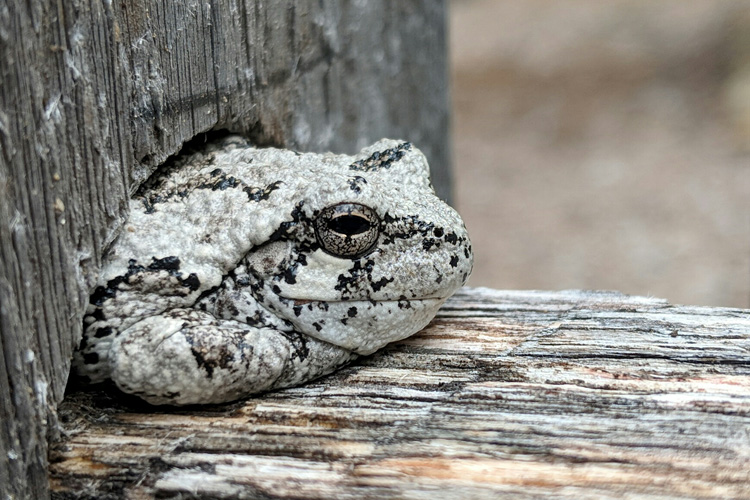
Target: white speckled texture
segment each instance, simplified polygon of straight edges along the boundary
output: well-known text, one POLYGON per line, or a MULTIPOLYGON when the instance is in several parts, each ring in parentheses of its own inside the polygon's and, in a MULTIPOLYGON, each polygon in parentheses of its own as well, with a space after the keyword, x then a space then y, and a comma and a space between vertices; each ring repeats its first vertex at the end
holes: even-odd
POLYGON ((472 269, 472 250, 463 222, 457 213, 433 194, 425 157, 409 143, 384 139, 355 155, 303 154, 286 150, 253 148, 240 138, 231 137, 180 160, 144 185, 132 201, 129 219, 107 256, 85 320, 84 337, 74 362, 77 373, 95 383, 111 378, 119 388, 154 404, 197 404, 229 401, 258 392, 298 384, 330 372, 360 355, 370 354, 390 342, 412 335, 427 325, 443 302, 465 282, 472 269), (329 225, 333 206, 340 206, 347 226, 329 225), (353 253, 342 254, 341 248, 355 248, 353 253))

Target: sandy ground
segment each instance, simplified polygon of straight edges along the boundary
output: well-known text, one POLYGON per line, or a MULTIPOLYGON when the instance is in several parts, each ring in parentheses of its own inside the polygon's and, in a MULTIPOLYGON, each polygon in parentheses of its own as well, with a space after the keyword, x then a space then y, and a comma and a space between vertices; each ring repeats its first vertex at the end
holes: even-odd
POLYGON ((727 106, 727 87, 737 75, 738 35, 749 29, 750 1, 621 0, 604 2, 597 0, 455 0, 451 5, 452 84, 456 203, 468 226, 476 251, 476 266, 469 285, 519 289, 606 289, 662 297, 674 303, 750 307, 750 141, 735 124, 737 106, 727 106))

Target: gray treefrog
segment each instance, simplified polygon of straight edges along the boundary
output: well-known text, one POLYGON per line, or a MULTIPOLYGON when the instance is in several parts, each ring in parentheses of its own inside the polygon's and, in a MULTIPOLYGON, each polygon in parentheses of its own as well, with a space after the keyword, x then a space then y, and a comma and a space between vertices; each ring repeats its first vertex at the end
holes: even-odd
POLYGON ((145 183, 131 201, 129 219, 105 256, 98 286, 93 291, 84 321, 84 335, 73 362, 77 373, 92 382, 112 379, 120 389, 154 404, 186 405, 226 402, 259 392, 299 384, 328 373, 361 355, 371 354, 388 343, 408 337, 426 326, 446 299, 464 284, 471 271, 473 256, 467 232, 460 216, 433 193, 425 156, 408 142, 383 139, 355 155, 307 154, 278 149, 257 149, 238 137, 231 137, 181 159, 145 183))

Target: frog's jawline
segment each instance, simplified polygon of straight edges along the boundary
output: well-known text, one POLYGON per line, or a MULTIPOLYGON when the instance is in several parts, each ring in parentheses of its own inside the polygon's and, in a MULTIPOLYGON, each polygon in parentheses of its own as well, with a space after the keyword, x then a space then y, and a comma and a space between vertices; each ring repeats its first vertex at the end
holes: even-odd
POLYGON ((282 300, 291 301, 293 302, 295 306, 301 306, 309 304, 350 304, 354 305, 370 303, 371 304, 394 304, 418 302, 443 301, 447 299, 439 297, 430 297, 407 299, 391 299, 385 300, 363 299, 341 300, 323 300, 301 299, 297 299, 286 297, 279 295, 282 300))
POLYGON ((287 299, 275 294, 275 300, 267 301, 266 305, 275 313, 293 324, 296 330, 317 339, 351 351, 357 354, 370 354, 390 343, 401 340, 421 330, 430 322, 446 299, 440 298, 407 299, 397 300, 373 300, 365 299, 326 301, 300 300, 298 304, 292 299, 287 299))

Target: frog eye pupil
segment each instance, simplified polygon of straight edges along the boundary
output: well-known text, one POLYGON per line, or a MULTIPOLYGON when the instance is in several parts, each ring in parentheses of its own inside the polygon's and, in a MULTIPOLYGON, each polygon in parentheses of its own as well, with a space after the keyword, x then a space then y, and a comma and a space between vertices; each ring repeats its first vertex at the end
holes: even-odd
POLYGON ((354 259, 367 254, 375 247, 380 233, 380 219, 375 210, 367 206, 356 203, 341 203, 325 207, 316 217, 314 224, 316 238, 322 250, 331 255, 342 258, 354 259))
POLYGON ((362 217, 354 215, 343 215, 328 221, 328 227, 329 229, 338 233, 351 236, 363 233, 371 229, 371 225, 368 220, 362 217))

